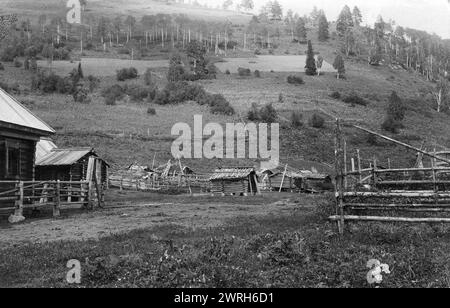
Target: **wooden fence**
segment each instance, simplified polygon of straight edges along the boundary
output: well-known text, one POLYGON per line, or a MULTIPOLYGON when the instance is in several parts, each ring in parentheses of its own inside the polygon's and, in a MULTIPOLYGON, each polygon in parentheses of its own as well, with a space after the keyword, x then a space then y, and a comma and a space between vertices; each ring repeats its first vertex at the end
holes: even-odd
POLYGON ((146 179, 142 178, 133 178, 129 176, 117 175, 113 175, 109 177, 109 187, 114 188, 118 188, 121 190, 148 191, 164 191, 172 189, 186 189, 188 192, 193 193, 193 191, 205 192, 209 192, 211 188, 211 184, 209 180, 210 175, 203 174, 205 175, 183 175, 163 177, 159 176, 150 176, 146 179))
POLYGON ((90 208, 94 208, 94 202, 97 201, 98 206, 103 207, 104 201, 104 190, 93 182, 83 181, 77 182, 73 181, 0 181, 0 211, 4 213, 13 213, 19 216, 23 216, 24 209, 36 209, 42 207, 53 206, 53 216, 57 217, 60 216, 60 210, 66 206, 71 205, 81 205, 90 208))
MULTIPOLYGON (((430 168, 411 168, 395 169, 391 168, 383 169, 378 166, 375 158, 368 168, 363 166, 358 151, 357 158, 351 158, 349 163, 346 150, 345 140, 342 136, 339 119, 336 126, 335 153, 336 181, 335 185, 336 209, 336 215, 331 216, 330 220, 337 222, 340 234, 344 232, 345 222, 350 221, 408 222, 413 223, 450 223, 450 219, 443 214, 450 212, 450 168, 436 165, 436 160, 442 159, 430 153, 422 152, 431 157, 430 168)), ((389 138, 385 138, 401 145, 401 143, 389 138)), ((405 145, 409 148, 413 146, 405 145)))

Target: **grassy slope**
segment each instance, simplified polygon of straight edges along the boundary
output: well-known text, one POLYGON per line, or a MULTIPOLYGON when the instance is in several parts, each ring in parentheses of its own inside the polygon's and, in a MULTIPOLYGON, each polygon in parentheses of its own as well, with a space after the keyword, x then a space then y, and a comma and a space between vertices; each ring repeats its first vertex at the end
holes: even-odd
MULTIPOLYGON (((244 23, 251 18, 248 14, 240 14, 236 12, 202 8, 188 5, 176 4, 165 4, 161 2, 148 0, 90 0, 85 14, 95 16, 101 15, 112 17, 119 15, 133 15, 138 19, 147 14, 152 15, 160 13, 167 14, 185 14, 192 18, 200 18, 206 20, 229 20, 235 23, 244 23), (123 8, 126 3, 126 9, 123 8)), ((40 14, 45 14, 49 17, 57 15, 64 16, 66 11, 66 0, 0 0, 0 12, 11 13, 18 13, 32 21, 36 21, 40 14)))

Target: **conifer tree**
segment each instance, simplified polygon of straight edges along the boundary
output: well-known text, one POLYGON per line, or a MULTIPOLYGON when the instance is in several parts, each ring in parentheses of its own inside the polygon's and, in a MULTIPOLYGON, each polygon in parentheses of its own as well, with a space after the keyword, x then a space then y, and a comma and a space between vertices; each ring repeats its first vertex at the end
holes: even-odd
POLYGON ((324 12, 322 11, 318 19, 318 37, 319 41, 324 41, 328 40, 329 36, 329 25, 326 17, 324 12))
POLYGON ((337 55, 334 61, 333 66, 337 71, 337 79, 341 79, 340 78, 344 73, 345 75, 345 68, 344 61, 341 55, 337 55))
POLYGON ((308 75, 316 75, 317 73, 316 63, 313 49, 312 44, 310 40, 308 40, 308 46, 306 64, 305 69, 305 73, 308 75))

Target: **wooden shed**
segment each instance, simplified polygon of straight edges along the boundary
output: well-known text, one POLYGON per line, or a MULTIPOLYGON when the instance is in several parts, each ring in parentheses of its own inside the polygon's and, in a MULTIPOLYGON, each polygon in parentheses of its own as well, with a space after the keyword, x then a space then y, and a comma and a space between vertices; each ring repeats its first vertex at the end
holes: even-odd
MULTIPOLYGON (((79 181, 90 180, 94 174, 96 175, 98 182, 107 185, 108 173, 109 166, 103 159, 99 158, 93 148, 65 148, 67 149, 53 147, 46 154, 43 150, 40 154, 38 150, 36 157, 36 180, 50 180, 73 181, 79 181)), ((49 141, 43 140, 38 144, 38 148, 46 147, 50 149, 50 145, 45 145, 49 141)))
POLYGON ((241 195, 246 196, 250 194, 254 195, 259 193, 258 180, 255 169, 252 167, 230 167, 226 168, 220 168, 215 171, 210 178, 211 186, 211 194, 234 195, 241 195))

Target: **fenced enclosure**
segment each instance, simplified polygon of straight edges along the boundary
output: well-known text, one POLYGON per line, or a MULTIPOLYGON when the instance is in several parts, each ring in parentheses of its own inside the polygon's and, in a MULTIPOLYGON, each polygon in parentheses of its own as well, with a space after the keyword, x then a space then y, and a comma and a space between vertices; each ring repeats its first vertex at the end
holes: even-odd
POLYGON ((364 166, 364 162, 361 158, 358 150, 356 157, 348 157, 345 139, 342 134, 340 120, 336 120, 335 157, 336 179, 335 187, 336 207, 336 215, 331 216, 330 220, 337 222, 340 234, 344 232, 345 222, 352 221, 407 222, 412 223, 450 223, 450 218, 446 214, 450 213, 450 173, 449 160, 434 153, 430 153, 360 127, 352 125, 354 127, 415 151, 421 155, 430 157, 430 167, 392 169, 389 162, 387 168, 379 167, 375 158, 368 166, 364 166))
POLYGON ((109 178, 109 188, 117 188, 121 190, 145 191, 150 192, 152 191, 157 192, 162 192, 173 189, 177 189, 184 190, 189 193, 199 192, 200 193, 206 193, 211 191, 211 184, 209 180, 210 174, 191 174, 187 175, 167 176, 165 177, 157 175, 148 176, 147 178, 126 176, 122 175, 111 175, 109 178))
POLYGON ((34 181, 0 181, 0 214, 13 214, 17 216, 22 216, 25 209, 38 209, 44 207, 53 207, 53 216, 56 217, 60 216, 60 211, 65 207, 71 205, 79 205, 92 209, 96 204, 100 207, 104 207, 104 188, 93 181, 42 181, 38 182, 34 181))

